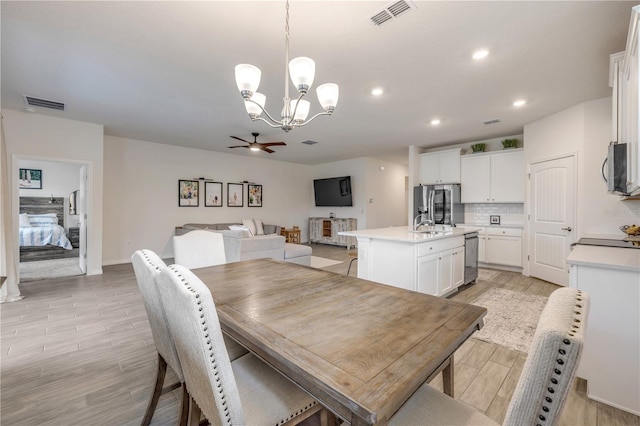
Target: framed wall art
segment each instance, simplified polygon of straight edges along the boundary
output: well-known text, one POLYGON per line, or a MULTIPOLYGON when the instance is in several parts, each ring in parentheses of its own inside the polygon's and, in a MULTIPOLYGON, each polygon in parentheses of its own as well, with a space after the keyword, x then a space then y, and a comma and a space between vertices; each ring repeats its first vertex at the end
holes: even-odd
POLYGON ((223 203, 222 196, 223 186, 222 182, 204 182, 205 190, 205 207, 222 207, 223 203))
POLYGON ((239 183, 228 183, 227 198, 227 207, 243 207, 243 184, 239 183))
POLYGON ((19 170, 19 189, 42 189, 42 170, 21 168, 19 170))
POLYGON ((252 184, 248 184, 248 207, 262 207, 262 185, 252 184))
POLYGON ((179 180, 179 207, 199 207, 199 181, 191 180, 179 180))

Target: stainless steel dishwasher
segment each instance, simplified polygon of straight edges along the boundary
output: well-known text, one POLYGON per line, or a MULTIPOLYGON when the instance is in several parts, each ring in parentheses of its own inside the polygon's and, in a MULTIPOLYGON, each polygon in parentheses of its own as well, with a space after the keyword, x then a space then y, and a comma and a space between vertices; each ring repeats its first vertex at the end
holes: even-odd
POLYGON ((464 284, 468 284, 474 281, 478 278, 478 247, 479 241, 477 232, 473 232, 465 234, 465 261, 464 284))

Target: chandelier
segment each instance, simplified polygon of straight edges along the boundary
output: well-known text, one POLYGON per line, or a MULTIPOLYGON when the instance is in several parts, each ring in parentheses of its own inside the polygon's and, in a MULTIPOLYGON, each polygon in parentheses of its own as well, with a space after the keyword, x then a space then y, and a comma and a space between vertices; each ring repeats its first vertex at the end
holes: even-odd
POLYGON ((310 108, 310 102, 302 99, 307 93, 313 82, 315 74, 315 64, 312 59, 305 57, 297 57, 289 62, 289 4, 287 0, 286 5, 285 30, 285 94, 283 99, 284 103, 280 120, 275 119, 265 110, 266 96, 257 91, 262 73, 258 67, 248 64, 240 64, 235 67, 235 77, 238 88, 245 102, 245 107, 252 121, 259 120, 263 121, 273 128, 280 128, 286 132, 298 127, 304 126, 320 115, 331 115, 337 104, 339 93, 339 88, 337 84, 331 83, 322 84, 316 88, 318 99, 324 111, 316 114, 307 120, 310 108), (299 95, 293 101, 289 96, 289 76, 299 95), (261 117, 262 112, 267 118, 261 117))

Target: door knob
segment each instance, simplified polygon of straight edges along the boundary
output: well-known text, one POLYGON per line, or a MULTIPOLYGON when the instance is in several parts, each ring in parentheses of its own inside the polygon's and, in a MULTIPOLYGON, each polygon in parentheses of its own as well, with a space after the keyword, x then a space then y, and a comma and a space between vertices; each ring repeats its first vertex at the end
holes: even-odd
POLYGON ((561 228, 561 230, 565 230, 571 232, 572 230, 572 228, 570 227, 564 227, 566 228, 561 228))

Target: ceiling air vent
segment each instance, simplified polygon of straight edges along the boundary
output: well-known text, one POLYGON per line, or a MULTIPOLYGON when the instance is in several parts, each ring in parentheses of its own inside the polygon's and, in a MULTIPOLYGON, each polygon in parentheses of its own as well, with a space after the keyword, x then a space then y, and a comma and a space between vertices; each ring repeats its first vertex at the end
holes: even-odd
POLYGON ((488 125, 495 124, 500 122, 500 119, 496 118, 495 119, 491 119, 484 121, 483 122, 484 125, 488 125))
POLYGON ((30 107, 39 107, 52 109, 61 111, 65 111, 65 104, 60 102, 52 101, 33 97, 24 95, 23 98, 26 105, 30 107))
POLYGON ((374 12, 370 19, 374 24, 378 26, 393 19, 398 17, 403 14, 409 11, 416 9, 416 7, 411 1, 401 0, 388 4, 384 9, 374 12))
POLYGON ((319 142, 312 140, 306 140, 301 142, 302 144, 311 145, 317 144, 319 142))

